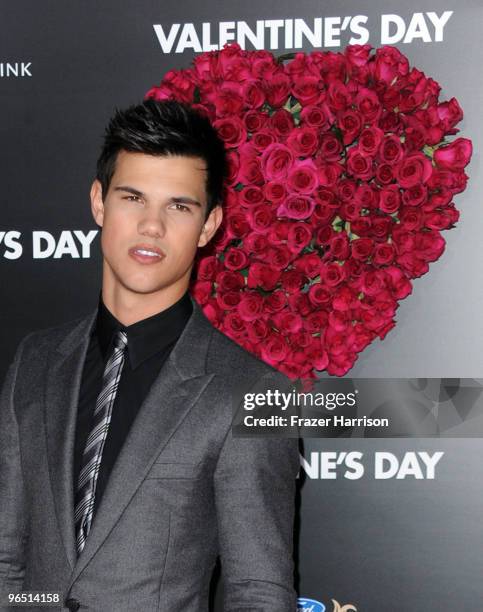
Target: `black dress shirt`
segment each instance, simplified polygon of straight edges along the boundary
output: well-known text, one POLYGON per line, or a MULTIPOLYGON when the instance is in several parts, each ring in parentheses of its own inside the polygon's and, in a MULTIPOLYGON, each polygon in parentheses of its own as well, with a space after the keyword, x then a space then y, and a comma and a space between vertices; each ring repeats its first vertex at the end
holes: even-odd
POLYGON ((113 316, 100 299, 97 318, 87 351, 81 383, 78 407, 74 456, 74 487, 75 489, 82 464, 82 457, 87 438, 91 429, 91 423, 97 399, 102 387, 102 376, 105 365, 112 352, 114 336, 121 329, 127 333, 127 344, 122 372, 113 407, 110 425, 104 447, 95 493, 95 509, 98 507, 114 464, 142 403, 189 319, 193 307, 188 292, 180 300, 167 309, 146 319, 125 327, 113 316))

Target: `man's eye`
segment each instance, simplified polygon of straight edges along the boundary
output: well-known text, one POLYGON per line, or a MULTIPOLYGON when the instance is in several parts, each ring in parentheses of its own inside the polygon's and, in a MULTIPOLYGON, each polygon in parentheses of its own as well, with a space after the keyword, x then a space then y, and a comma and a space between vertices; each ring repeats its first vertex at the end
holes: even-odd
POLYGON ((183 212, 189 212, 190 210, 191 209, 187 206, 183 204, 179 203, 174 203, 173 205, 176 211, 177 210, 183 212))
POLYGON ((139 196, 132 195, 128 195, 123 198, 126 200, 132 202, 141 202, 141 200, 139 196))

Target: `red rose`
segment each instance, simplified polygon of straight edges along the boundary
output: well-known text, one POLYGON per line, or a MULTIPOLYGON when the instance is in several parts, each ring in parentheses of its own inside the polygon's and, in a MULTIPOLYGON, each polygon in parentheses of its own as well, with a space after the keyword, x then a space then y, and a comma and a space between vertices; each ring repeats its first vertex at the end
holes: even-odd
POLYGON ((379 266, 384 266, 388 265, 393 262, 395 255, 395 249, 393 243, 381 243, 376 245, 373 253, 372 260, 373 264, 379 266))
POLYGON ((371 256, 374 249, 374 243, 372 239, 366 238, 360 238, 351 242, 351 249, 352 255, 355 259, 362 260, 367 260, 371 256))
POLYGON ((269 327, 266 322, 262 319, 257 319, 252 321, 247 324, 247 334, 248 338, 252 343, 257 344, 261 342, 266 338, 269 333, 269 327))
POLYGON ((332 300, 332 307, 337 311, 346 312, 353 308, 357 302, 357 297, 349 287, 343 285, 337 292, 332 300))
POLYGON ((398 300, 404 299, 406 297, 412 292, 412 286, 409 280, 400 269, 394 266, 392 266, 385 269, 386 277, 389 282, 389 287, 394 298, 398 300))
POLYGON ((399 208, 401 201, 399 187, 395 185, 391 185, 381 189, 380 194, 379 207, 382 211, 386 213, 391 214, 395 213, 399 208))
POLYGON ((389 134, 391 135, 385 135, 381 143, 379 151, 379 157, 382 162, 390 165, 397 164, 402 158, 404 153, 400 138, 400 137, 395 135, 389 134))
POLYGON ((277 219, 271 226, 269 232, 267 236, 270 244, 283 244, 287 241, 290 228, 292 226, 292 222, 285 220, 281 220, 277 219))
POLYGON ((234 291, 218 292, 217 291, 216 300, 220 308, 224 310, 233 310, 237 306, 240 301, 241 297, 241 293, 237 290, 234 291))
POLYGON ((373 158, 366 155, 356 148, 351 148, 348 154, 347 165, 347 171, 355 178, 363 180, 370 180, 374 175, 373 158))
POLYGON ((261 159, 261 166, 265 179, 269 181, 274 180, 285 179, 294 162, 294 157, 292 151, 287 146, 280 144, 272 144, 263 152, 261 159))
POLYGON ((246 129, 241 119, 235 116, 231 116, 223 119, 216 120, 213 124, 220 137, 228 147, 238 147, 245 142, 247 135, 246 129))
POLYGON ((405 205, 416 207, 416 206, 420 206, 427 201, 428 195, 428 191, 426 186, 421 184, 417 184, 412 187, 407 189, 403 191, 402 198, 405 205))
POLYGON ((213 99, 213 103, 215 107, 217 117, 223 118, 230 116, 238 116, 242 110, 244 102, 243 98, 230 88, 225 88, 225 89, 217 92, 213 99))
POLYGON ((384 46, 376 50, 374 76, 377 81, 381 81, 389 85, 393 83, 395 79, 406 76, 409 71, 409 64, 407 58, 395 47, 384 46))
POLYGON ((382 216, 384 217, 373 217, 371 224, 371 234, 374 239, 378 241, 384 240, 385 241, 389 235, 389 234, 392 229, 394 222, 390 217, 382 216))
POLYGON ((197 269, 197 279, 204 281, 210 281, 214 279, 219 269, 219 262, 215 256, 208 256, 203 258, 198 262, 197 269))
POLYGON ((361 67, 367 64, 370 54, 372 48, 370 44, 362 45, 356 44, 347 46, 345 50, 345 55, 350 66, 354 66, 361 67))
POLYGON ((266 338, 261 346, 261 353, 262 357, 267 364, 274 365, 284 360, 287 356, 289 352, 289 347, 284 338, 274 333, 266 338))
POLYGON ((264 261, 269 265, 274 267, 279 270, 282 270, 286 268, 290 262, 292 257, 291 253, 285 248, 279 247, 273 246, 275 247, 270 247, 264 255, 264 261))
POLYGON ((429 269, 427 262, 421 257, 420 257, 415 253, 409 252, 405 253, 397 256, 396 262, 402 269, 405 272, 412 278, 416 278, 421 276, 427 273, 429 269))
POLYGON ((264 204, 254 206, 247 210, 246 217, 252 229, 257 232, 262 233, 266 233, 270 228, 275 218, 275 216, 271 208, 264 204))
POLYGON ((302 220, 308 218, 312 213, 315 207, 315 203, 313 199, 300 195, 290 195, 277 209, 277 215, 280 217, 286 217, 290 219, 302 220))
POLYGON ((441 122, 444 131, 446 132, 450 131, 453 127, 463 119, 463 112, 457 100, 453 97, 451 100, 438 104, 437 109, 437 115, 441 122))
POLYGON ((299 292, 306 281, 304 274, 298 270, 287 270, 282 273, 281 280, 281 285, 284 291, 290 294, 299 292))
POLYGON ((266 113, 256 110, 248 110, 243 116, 243 121, 247 132, 251 133, 256 132, 262 129, 265 125, 267 123, 268 117, 266 113))
POLYGON ((317 283, 310 287, 308 294, 308 297, 311 303, 315 306, 320 306, 329 304, 331 299, 331 294, 327 288, 323 284, 317 283))
POLYGON ((449 170, 444 170, 435 168, 428 182, 428 187, 431 189, 447 189, 453 194, 459 193, 465 189, 468 177, 463 171, 456 172, 449 170))
POLYGON ((324 284, 330 288, 335 287, 345 280, 346 275, 344 267, 336 263, 330 263, 330 264, 323 266, 321 270, 321 280, 324 284))
POLYGON ((360 236, 366 236, 370 233, 372 225, 372 220, 371 216, 367 215, 366 216, 362 216, 355 219, 351 222, 351 233, 360 236))
POLYGON ((255 147, 257 151, 262 152, 269 146, 276 142, 276 137, 272 132, 267 129, 263 129, 253 134, 250 143, 255 147))
POLYGON ((328 318, 328 313, 323 310, 318 310, 312 313, 311 313, 305 317, 303 321, 304 327, 308 333, 312 334, 316 333, 320 333, 327 324, 328 318))
POLYGON ((350 179, 344 179, 339 182, 338 187, 338 194, 341 200, 345 202, 350 202, 354 197, 357 188, 357 184, 354 180, 350 179))
POLYGON ((252 80, 244 83, 242 90, 242 96, 244 104, 249 107, 254 109, 258 109, 264 104, 265 100, 265 94, 264 90, 258 80, 252 80))
POLYGON ((461 170, 469 163, 472 153, 472 145, 471 141, 465 138, 458 138, 450 144, 438 148, 434 154, 434 160, 436 165, 440 168, 455 170, 461 170))
POLYGON ((227 152, 227 165, 228 169, 227 178, 227 185, 233 185, 237 184, 240 163, 239 156, 236 151, 231 150, 227 152))
POLYGON ((452 228, 459 218, 459 212, 453 207, 447 207, 447 210, 429 212, 424 215, 424 226, 435 230, 442 230, 452 228))
POLYGON ((265 310, 270 313, 277 312, 281 310, 285 307, 287 303, 287 299, 285 293, 280 290, 276 290, 271 293, 265 298, 265 310))
POLYGON ((247 221, 245 215, 241 213, 235 213, 226 218, 226 232, 229 237, 238 239, 244 237, 250 230, 250 226, 247 221))
POLYGON ((312 237, 312 230, 310 226, 306 224, 302 223, 294 223, 290 227, 287 239, 287 246, 289 250, 293 253, 298 253, 306 247, 309 243, 312 237))
POLYGON ((426 261, 435 261, 443 254, 445 247, 445 240, 438 231, 420 231, 415 238, 415 248, 426 261))
POLYGON ((284 311, 274 315, 272 318, 276 328, 283 334, 286 335, 299 332, 302 328, 302 318, 298 314, 288 311, 284 311))
POLYGON ((375 155, 381 144, 384 135, 383 131, 379 128, 375 126, 363 129, 359 136, 359 147, 362 153, 372 157, 375 155))
POLYGON ((288 173, 287 184, 290 190, 302 194, 309 194, 313 192, 318 185, 318 175, 313 161, 309 159, 308 160, 296 161, 288 173))
POLYGON ((379 199, 379 190, 373 186, 369 185, 362 183, 364 184, 359 185, 354 196, 354 203, 359 204, 362 208, 369 209, 373 209, 377 208, 379 199))
POLYGON ((362 87, 359 91, 356 97, 355 102, 362 117, 363 123, 375 123, 380 117, 382 110, 382 106, 375 91, 362 87))
POLYGON ((308 127, 297 127, 290 132, 287 139, 287 145, 297 157, 307 157, 313 155, 316 151, 318 147, 318 136, 316 128, 308 127))
POLYGON ((423 154, 419 152, 414 152, 406 155, 400 163, 397 169, 397 175, 399 183, 403 188, 408 188, 420 183, 426 183, 430 177, 432 172, 432 168, 431 161, 423 154))
POLYGON ((259 262, 253 262, 249 268, 247 283, 249 288, 255 288, 259 287, 266 291, 272 291, 276 286, 280 277, 280 271, 273 267, 259 262))
POLYGON ((247 143, 239 148, 240 162, 240 166, 238 178, 239 181, 247 185, 263 185, 264 179, 261 169, 259 154, 251 144, 247 143))
POLYGON ((291 133, 295 126, 292 114, 285 109, 279 109, 270 117, 269 124, 270 128, 274 130, 275 134, 280 138, 286 138, 291 133))
POLYGON ((403 207, 400 211, 399 218, 400 222, 398 226, 398 230, 403 230, 411 232, 417 229, 421 229, 424 223, 424 219, 423 212, 418 209, 403 207))
POLYGON ((350 252, 350 245, 348 237, 346 234, 338 234, 331 238, 329 242, 329 251, 333 258, 337 260, 345 260, 348 256, 350 252))
POLYGON ((341 142, 333 133, 329 132, 322 135, 320 139, 319 151, 318 156, 325 162, 338 162, 341 158, 342 146, 341 142))
POLYGON ((344 111, 348 107, 352 100, 352 97, 345 84, 341 82, 337 81, 333 81, 328 85, 327 96, 327 101, 330 109, 335 112, 340 111, 344 111))
POLYGON ((250 208, 254 206, 262 204, 264 201, 264 195, 262 189, 256 186, 252 185, 246 187, 239 192, 239 200, 240 204, 246 208, 250 208))
POLYGON ((244 321, 252 321, 259 318, 263 311, 263 298, 257 291, 253 291, 249 292, 245 292, 238 303, 237 312, 244 321))
POLYGON ((323 130, 327 129, 333 123, 333 116, 326 104, 320 104, 316 105, 312 105, 304 106, 300 114, 302 122, 309 127, 314 127, 323 130))
POLYGON ((323 225, 330 223, 336 215, 336 211, 328 205, 320 204, 316 204, 310 220, 313 226, 317 227, 323 225))
POLYGON ((248 258, 246 254, 242 249, 233 247, 226 251, 224 259, 224 264, 227 269, 233 271, 242 269, 246 266, 248 262, 248 258))
POLYGON ((309 75, 302 75, 295 78, 292 88, 292 94, 299 102, 303 106, 315 104, 324 99, 325 95, 323 83, 318 77, 309 75))
POLYGON ((237 311, 229 311, 225 316, 223 320, 223 329, 226 334, 230 337, 237 339, 244 336, 246 328, 246 324, 240 316, 237 311))
POLYGON ((219 308, 214 300, 211 300, 201 308, 204 314, 208 319, 208 320, 212 322, 215 327, 220 327, 223 320, 223 313, 219 308))
POLYGON ((243 242, 243 246, 246 252, 250 253, 259 254, 264 252, 268 245, 268 241, 266 236, 262 234, 256 233, 252 233, 245 237, 243 242))
POLYGON ((296 293, 289 296, 288 299, 289 305, 292 311, 299 313, 302 317, 306 317, 314 309, 309 299, 307 294, 303 293, 296 293))
POLYGON ((383 185, 389 185, 394 179, 394 173, 393 166, 389 164, 379 164, 376 169, 376 179, 379 184, 383 185))
POLYGON ((268 104, 273 108, 277 108, 281 107, 285 104, 290 93, 290 79, 285 73, 277 73, 272 76, 269 83, 264 84, 264 87, 268 104))
POLYGON ((212 283, 209 281, 198 281, 193 284, 192 289, 192 294, 195 300, 201 305, 203 305, 207 303, 211 295, 212 287, 212 283))
POLYGON ((363 122, 361 115, 355 111, 351 110, 347 110, 337 114, 337 124, 342 133, 343 144, 347 146, 353 142, 358 136, 361 130, 363 122))
POLYGON ((272 181, 265 184, 263 188, 263 192, 266 199, 270 202, 275 205, 279 205, 287 196, 287 192, 284 183, 280 181, 272 181))
POLYGON ((298 258, 295 263, 296 269, 302 272, 306 276, 310 278, 314 278, 320 274, 320 264, 321 266, 320 257, 315 253, 308 253, 298 258))
POLYGON ((225 292, 239 290, 245 286, 245 280, 243 276, 238 272, 226 271, 222 271, 217 274, 216 279, 217 287, 217 291, 221 292, 225 292))
POLYGON ((327 187, 331 187, 335 186, 339 178, 343 171, 342 165, 337 163, 324 163, 320 165, 318 171, 318 176, 320 185, 327 187))

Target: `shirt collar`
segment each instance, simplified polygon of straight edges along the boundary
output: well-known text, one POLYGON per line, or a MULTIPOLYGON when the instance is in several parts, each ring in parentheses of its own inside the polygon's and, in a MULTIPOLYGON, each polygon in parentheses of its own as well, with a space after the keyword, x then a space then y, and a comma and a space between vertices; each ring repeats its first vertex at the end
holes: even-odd
POLYGON ((104 362, 112 349, 113 336, 120 330, 126 331, 128 340, 127 350, 132 370, 136 368, 148 358, 165 349, 179 338, 193 310, 193 306, 188 291, 182 298, 165 310, 128 326, 123 326, 106 307, 100 294, 95 330, 104 362))

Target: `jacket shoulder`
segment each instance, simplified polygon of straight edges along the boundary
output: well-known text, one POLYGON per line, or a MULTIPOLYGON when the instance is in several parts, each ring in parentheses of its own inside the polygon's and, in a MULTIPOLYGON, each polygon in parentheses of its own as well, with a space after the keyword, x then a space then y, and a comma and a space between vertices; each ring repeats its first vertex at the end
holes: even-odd
POLYGON ((217 374, 225 376, 236 374, 241 378, 248 378, 273 377, 288 381, 284 375, 239 345, 220 331, 213 327, 213 334, 210 348, 208 364, 209 369, 217 374))
POLYGON ((23 353, 33 351, 35 352, 58 348, 72 335, 77 335, 76 332, 82 333, 89 329, 95 317, 95 313, 91 313, 84 315, 60 324, 46 328, 35 330, 27 334, 22 340, 18 348, 23 348, 23 353))

